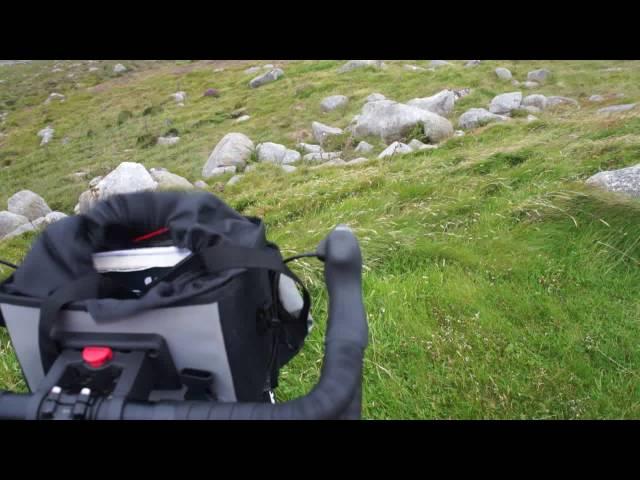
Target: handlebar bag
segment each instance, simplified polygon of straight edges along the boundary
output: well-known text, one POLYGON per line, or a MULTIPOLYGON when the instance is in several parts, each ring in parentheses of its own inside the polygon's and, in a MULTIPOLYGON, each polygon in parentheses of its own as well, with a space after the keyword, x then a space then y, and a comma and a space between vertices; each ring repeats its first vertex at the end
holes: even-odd
MULTIPOLYGON (((164 337, 178 370, 187 369, 203 370, 213 374, 212 394, 219 401, 261 401, 265 399, 265 391, 277 385, 278 372, 301 348, 311 324, 309 295, 300 281, 286 266, 276 245, 267 241, 263 221, 241 215, 215 196, 205 192, 140 192, 113 196, 98 203, 86 214, 67 217, 47 227, 37 239, 17 270, 0 285, 0 321, 5 323, 29 388, 35 389, 55 360, 60 347, 55 340, 66 332, 154 333, 164 337), (158 237, 183 256, 177 263, 141 270, 106 272, 97 270, 95 259, 106 252, 125 251, 159 245, 158 237)), ((153 392, 159 398, 182 398, 184 391, 153 392)))

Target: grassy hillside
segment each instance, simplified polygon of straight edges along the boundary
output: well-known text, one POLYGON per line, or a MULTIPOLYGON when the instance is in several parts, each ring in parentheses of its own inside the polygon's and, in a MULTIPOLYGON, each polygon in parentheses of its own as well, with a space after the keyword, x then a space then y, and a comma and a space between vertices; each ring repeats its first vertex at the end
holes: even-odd
MULTIPOLYGON (((548 84, 527 92, 569 96, 581 105, 545 111, 531 124, 523 118, 484 127, 446 141, 437 149, 381 160, 374 159, 383 147, 378 139, 370 163, 316 170, 303 167, 290 175, 264 164, 219 194, 217 185, 229 177, 209 179, 210 189, 242 213, 264 217, 269 235, 287 254, 309 250, 337 223, 351 224, 359 237, 365 258, 364 288, 370 328, 370 344, 365 362, 364 417, 370 418, 640 418, 640 203, 583 186, 583 180, 596 172, 640 163, 640 116, 637 109, 607 118, 596 114, 597 107, 640 100, 640 62, 554 61, 487 61, 474 68, 463 68, 463 62, 428 73, 403 70, 404 62, 426 66, 426 61, 388 62, 388 70, 360 70, 338 75, 339 61, 278 62, 286 73, 282 79, 257 89, 248 88, 247 66, 268 62, 228 62, 220 73, 221 62, 122 62, 132 70, 117 78, 111 71, 115 62, 98 62, 99 71, 90 73, 86 62, 57 62, 64 71, 52 73, 55 61, 0 68, 0 110, 9 112, 0 134, 0 206, 16 191, 26 188, 41 194, 53 209, 70 213, 90 178, 107 173, 123 161, 137 161, 148 167, 164 167, 193 181, 201 179, 201 169, 213 147, 227 132, 245 132, 254 142, 273 141, 293 148, 298 141, 309 141, 312 120, 344 128, 373 91, 398 101, 431 95, 445 88, 471 87, 472 93, 456 103, 453 120, 470 107, 485 107, 494 95, 521 89, 496 78, 494 68, 504 65, 522 82, 530 69, 547 67, 555 74, 548 84), (144 146, 145 135, 160 135, 175 128, 182 140, 173 147, 144 146), (347 110, 321 113, 320 100, 331 93, 350 96, 347 110), (50 145, 41 148, 36 133, 49 124, 57 131, 50 145), (593 94, 624 93, 625 98, 592 105, 586 98, 593 94), (168 95, 181 89, 189 94, 184 107, 178 107, 168 95), (236 125, 230 114, 244 107, 252 119, 236 125), (42 104, 53 91, 67 95, 64 103, 42 104), (220 98, 203 98, 202 93, 211 86, 220 90, 220 98), (72 175, 79 171, 88 173, 84 180, 72 175)), ((310 259, 293 266, 311 286, 314 301, 313 316, 320 321, 302 352, 282 374, 281 400, 306 393, 318 378, 322 354, 326 296, 321 284, 321 266, 310 259)), ((0 334, 0 388, 24 388, 6 334, 0 334)), ((0 243, 0 258, 19 263, 34 237, 30 234, 0 243)), ((355 158, 347 141, 344 159, 355 158)), ((0 278, 10 271, 0 265, 0 278)))

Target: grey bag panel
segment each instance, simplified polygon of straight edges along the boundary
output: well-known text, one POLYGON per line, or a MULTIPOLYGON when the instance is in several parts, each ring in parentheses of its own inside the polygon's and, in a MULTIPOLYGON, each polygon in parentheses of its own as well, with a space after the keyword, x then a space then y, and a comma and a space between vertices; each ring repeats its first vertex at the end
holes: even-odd
MULTIPOLYGON (((214 374, 214 388, 220 402, 236 402, 236 396, 221 327, 217 303, 151 310, 129 317, 124 317, 117 321, 97 323, 87 312, 64 310, 57 325, 62 331, 126 333, 154 333, 164 337, 177 369, 192 368, 210 371, 214 374)), ((36 308, 6 304, 0 304, 0 308, 10 334, 14 348, 30 389, 35 390, 44 377, 38 345, 38 325, 40 309, 36 308)))
MULTIPOLYGON (((295 317, 299 316, 304 304, 303 298, 297 288, 296 284, 293 279, 285 275, 280 275, 279 278, 278 292, 280 300, 285 310, 295 317)), ((309 313, 307 321, 307 331, 310 332, 313 326, 313 320, 311 314, 309 313)))

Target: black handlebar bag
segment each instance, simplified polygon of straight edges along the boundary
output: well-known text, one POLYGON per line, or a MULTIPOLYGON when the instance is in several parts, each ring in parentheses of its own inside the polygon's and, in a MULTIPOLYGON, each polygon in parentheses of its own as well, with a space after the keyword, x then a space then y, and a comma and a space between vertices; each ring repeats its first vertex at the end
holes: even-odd
MULTIPOLYGON (((35 389, 59 353, 59 339, 67 333, 115 333, 124 334, 153 333, 163 336, 178 370, 212 373, 211 393, 216 400, 226 402, 265 401, 265 392, 277 385, 278 372, 301 348, 311 325, 309 296, 298 278, 287 268, 276 245, 267 241, 261 219, 242 216, 216 197, 206 192, 142 192, 110 197, 85 214, 65 218, 49 226, 35 242, 22 264, 0 287, 0 323, 5 322, 29 388, 35 389), (130 251, 145 252, 144 247, 170 246, 188 254, 177 263, 140 271, 97 271, 94 258, 105 252, 130 251)), ((180 399, 185 396, 185 388, 152 392, 156 399, 180 399)))

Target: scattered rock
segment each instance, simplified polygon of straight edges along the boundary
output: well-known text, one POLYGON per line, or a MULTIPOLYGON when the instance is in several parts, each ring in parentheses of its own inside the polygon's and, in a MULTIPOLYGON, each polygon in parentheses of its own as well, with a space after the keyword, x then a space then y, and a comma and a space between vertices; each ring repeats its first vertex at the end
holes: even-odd
POLYGON ((616 170, 599 172, 588 179, 585 183, 592 185, 614 192, 621 193, 634 197, 640 197, 640 164, 633 166, 616 170))
POLYGON ((212 169, 209 174, 206 178, 214 177, 216 176, 220 176, 229 173, 234 173, 238 170, 236 166, 220 166, 212 169))
POLYGON ((416 98, 408 101, 407 105, 413 106, 425 110, 432 112, 444 117, 448 117, 452 113, 455 101, 455 95, 453 91, 449 90, 444 90, 432 96, 421 98, 416 98))
POLYGON ((257 145, 256 150, 259 163, 260 162, 267 162, 277 164, 290 164, 299 161, 302 155, 296 150, 288 149, 283 145, 270 142, 265 142, 257 145))
POLYGON ((42 138, 40 145, 45 145, 49 143, 53 137, 55 130, 49 126, 47 126, 47 127, 41 130, 36 135, 42 138))
POLYGON ((214 88, 210 88, 206 90, 203 95, 205 97, 216 97, 216 98, 220 96, 220 94, 218 90, 214 88))
POLYGON ((177 103, 183 103, 186 99, 187 95, 186 92, 182 91, 180 91, 170 95, 170 97, 174 99, 177 103))
POLYGON ((18 227, 12 231, 8 233, 2 238, 9 239, 14 237, 19 236, 27 232, 34 231, 44 226, 45 222, 44 218, 40 218, 35 221, 23 224, 18 227))
POLYGON ((342 166, 346 164, 347 163, 343 160, 338 158, 324 163, 320 165, 311 168, 315 169, 336 166, 342 166))
POLYGON ((580 106, 576 100, 570 98, 559 96, 548 96, 547 99, 547 108, 552 108, 556 107, 560 105, 567 105, 580 106))
POLYGON ((65 100, 65 96, 62 94, 58 94, 60 93, 52 92, 45 101, 46 102, 43 103, 48 104, 53 100, 58 100, 62 102, 65 100))
POLYGON ((142 191, 154 191, 158 186, 158 184, 142 164, 133 162, 122 162, 119 166, 103 178, 98 181, 96 187, 91 189, 92 194, 99 200, 103 200, 113 195, 130 193, 142 191))
POLYGON ((521 106, 532 106, 536 107, 540 110, 544 110, 547 105, 547 97, 543 95, 539 94, 533 94, 527 96, 522 99, 521 106))
POLYGON ((379 136, 386 144, 403 138, 417 125, 422 124, 425 135, 430 142, 436 143, 452 135, 453 131, 451 123, 445 118, 432 112, 415 107, 387 100, 366 103, 352 130, 355 137, 360 138, 371 136, 379 136))
POLYGON ((253 79, 249 83, 250 88, 257 88, 261 86, 275 81, 282 77, 284 73, 282 69, 276 68, 253 79))
POLYGON ((99 68, 97 67, 91 67, 87 70, 90 72, 95 72, 99 70, 99 68))
POLYGON ((429 65, 431 69, 435 69, 439 68, 453 65, 452 63, 442 60, 432 60, 429 64, 429 65))
POLYGON ((550 70, 544 69, 539 69, 528 72, 527 76, 527 80, 530 81, 536 82, 540 84, 545 82, 546 80, 550 78, 551 74, 550 70))
POLYGON ((254 144, 247 136, 241 133, 237 133, 233 132, 228 134, 223 137, 213 150, 203 168, 202 175, 205 178, 209 178, 215 168, 223 166, 244 166, 254 150, 254 144))
POLYGON ((417 66, 416 65, 404 64, 403 67, 405 70, 414 71, 427 71, 427 69, 423 67, 417 66))
POLYGON ((226 185, 228 186, 232 186, 236 184, 242 179, 243 175, 234 175, 234 176, 230 178, 226 185))
POLYGON ((499 79, 506 81, 512 79, 512 73, 507 68, 501 67, 495 68, 495 72, 499 79))
POLYGON ((305 153, 319 153, 323 151, 322 147, 319 145, 304 143, 302 142, 297 144, 297 148, 301 150, 305 153))
POLYGON ((64 70, 60 68, 54 68, 50 71, 53 73, 57 73, 65 71, 64 70))
POLYGON ((225 68, 219 67, 221 68, 217 68, 212 71, 215 73, 219 73, 225 71, 225 68))
POLYGON ((525 81, 522 85, 526 88, 530 89, 539 87, 540 84, 538 82, 532 81, 525 81))
POLYGON ((468 60, 464 65, 464 67, 474 67, 480 64, 482 62, 479 60, 468 60))
POLYGON ((244 73, 248 75, 256 73, 260 71, 262 69, 258 66, 252 66, 254 67, 250 67, 244 70, 244 73))
POLYGON ((454 132, 454 137, 461 137, 465 135, 465 132, 462 130, 457 130, 455 131, 454 132))
POLYGON ((153 168, 149 170, 151 177, 158 183, 157 190, 191 190, 195 187, 190 182, 183 177, 172 173, 164 169, 156 169, 153 168))
POLYGON ((339 135, 343 133, 343 129, 328 126, 316 121, 312 122, 312 129, 313 135, 315 139, 321 146, 325 143, 326 139, 332 136, 339 135))
POLYGON ((333 95, 323 99, 320 105, 322 110, 326 112, 332 111, 336 109, 345 107, 348 103, 348 97, 341 95, 333 95))
POLYGON ((527 122, 530 122, 538 120, 538 119, 539 118, 534 115, 529 114, 526 118, 527 122))
POLYGON ((464 130, 472 129, 497 121, 506 121, 508 117, 500 115, 494 114, 483 108, 471 108, 461 115, 458 120, 458 127, 464 130))
POLYGON ((248 116, 247 113, 247 109, 248 108, 244 107, 231 112, 229 115, 231 118, 236 119, 243 116, 248 116))
POLYGON ((356 152, 362 154, 367 154, 374 150, 374 146, 365 141, 360 141, 354 150, 356 152))
POLYGON ((395 141, 379 154, 377 158, 381 159, 395 155, 400 155, 410 153, 414 151, 409 145, 396 141, 395 141))
POLYGON ((616 93, 618 94, 614 94, 602 95, 596 94, 589 97, 588 99, 590 102, 597 103, 612 99, 616 99, 625 97, 623 93, 616 93))
POLYGON ((202 180, 197 180, 193 185, 194 187, 199 189, 206 190, 208 187, 207 183, 202 180))
POLYGON ((637 104, 633 103, 634 104, 626 104, 610 106, 598 109, 596 113, 603 114, 613 114, 628 111, 635 108, 637 104))
POLYGON ((366 102, 371 102, 383 100, 386 100, 386 97, 383 95, 379 93, 372 93, 366 98, 366 102))
POLYGON ((52 211, 50 208, 42 197, 35 193, 29 190, 22 190, 11 196, 8 200, 8 211, 12 213, 26 217, 28 220, 32 221, 45 216, 52 211))
POLYGON ((157 142, 158 145, 167 145, 165 146, 173 145, 179 142, 180 138, 181 137, 158 137, 157 142))
POLYGON ((369 162, 369 159, 364 157, 361 157, 354 159, 347 162, 347 165, 353 165, 360 164, 364 163, 369 162))
POLYGON ((113 72, 117 74, 123 73, 127 71, 127 68, 123 65, 119 63, 114 66, 113 72))
POLYGON ((512 79, 511 82, 512 85, 518 87, 516 86, 520 86, 520 82, 518 80, 514 79, 512 79))
POLYGON ((249 120, 251 117, 248 115, 243 115, 239 117, 233 122, 236 123, 242 123, 249 120))
POLYGON ((44 218, 46 224, 49 225, 67 217, 67 214, 58 211, 55 211, 48 213, 44 218))
POLYGON ((343 73, 351 71, 360 68, 365 68, 369 67, 377 69, 383 69, 387 66, 380 60, 352 60, 338 68, 338 73, 343 73))
POLYGON ((12 232, 19 227, 24 224, 28 224, 29 219, 24 216, 20 215, 7 211, 0 211, 0 239, 4 238, 8 234, 12 232))
POLYGON ((509 113, 513 110, 518 109, 521 103, 522 99, 522 92, 511 92, 498 95, 492 99, 489 109, 491 113, 498 114, 505 114, 509 113))
POLYGON ((302 157, 305 162, 324 162, 338 158, 341 156, 341 152, 317 152, 313 153, 308 153, 302 157))
POLYGON ((455 98, 456 101, 461 98, 465 97, 471 93, 471 88, 465 88, 459 89, 453 90, 453 91, 455 98))
POLYGON ((282 164, 284 165, 281 165, 282 170, 286 172, 287 173, 291 173, 296 171, 297 169, 297 167, 290 165, 282 164))
POLYGON ((413 150, 411 151, 416 151, 430 149, 438 149, 437 145, 425 144, 419 140, 415 139, 412 139, 408 144, 408 146, 413 150))

